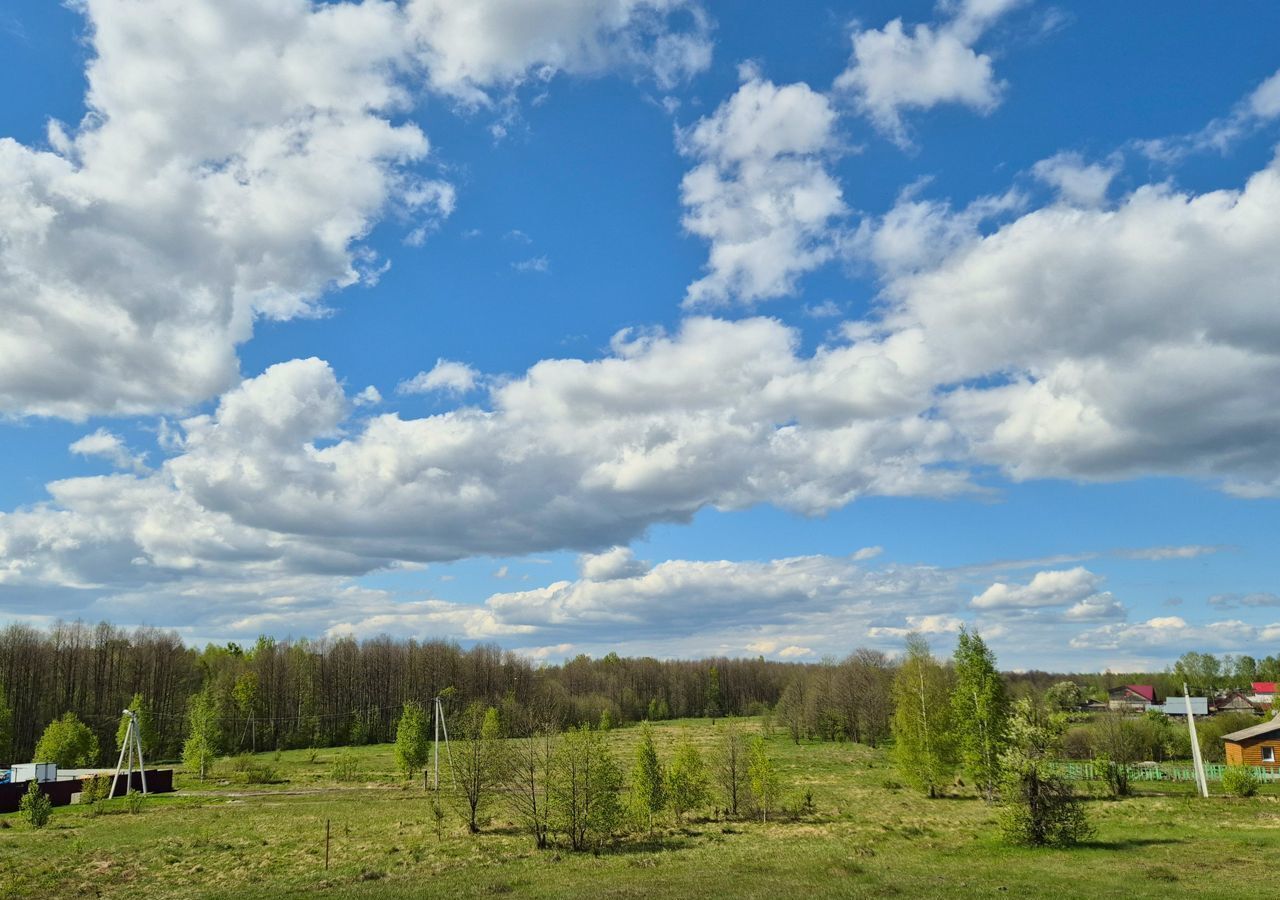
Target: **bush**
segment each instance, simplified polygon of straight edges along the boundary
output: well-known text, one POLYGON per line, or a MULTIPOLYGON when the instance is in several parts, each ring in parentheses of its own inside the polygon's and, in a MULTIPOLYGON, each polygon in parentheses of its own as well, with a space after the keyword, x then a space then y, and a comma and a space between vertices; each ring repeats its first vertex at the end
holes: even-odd
POLYGON ((1024 846, 1070 846, 1088 839, 1093 833, 1079 799, 1068 782, 1031 764, 1009 771, 1006 775, 1002 794, 1005 805, 1000 816, 1001 833, 1008 843, 1024 846))
POLYGON ((20 810, 34 828, 42 828, 48 823, 51 813, 52 802, 49 797, 41 791, 38 782, 31 780, 26 794, 20 800, 20 810))
POLYGON ((263 784, 274 783, 279 780, 277 771, 273 766, 257 761, 253 755, 245 753, 236 757, 232 765, 233 776, 237 781, 247 784, 263 784))
POLYGON ((358 759, 352 754, 342 751, 335 756, 331 770, 331 777, 338 782, 354 782, 360 780, 361 773, 358 759))
POLYGON ((108 798, 110 794, 112 777, 105 773, 99 773, 83 779, 80 803, 85 804, 91 804, 108 798))
POLYGON ((1223 772, 1221 781, 1223 789, 1228 793, 1237 797, 1250 797, 1255 795, 1261 786, 1260 779, 1246 766, 1233 765, 1227 767, 1223 772))
POLYGON ((130 790, 126 796, 126 808, 130 814, 136 814, 142 811, 145 801, 146 795, 137 790, 130 790))

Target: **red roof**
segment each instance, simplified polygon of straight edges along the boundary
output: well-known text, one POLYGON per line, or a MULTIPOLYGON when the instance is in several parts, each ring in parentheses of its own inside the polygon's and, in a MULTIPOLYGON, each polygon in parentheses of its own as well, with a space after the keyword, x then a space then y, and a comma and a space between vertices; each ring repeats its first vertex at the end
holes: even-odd
POLYGON ((1276 693, 1276 682, 1252 682, 1252 688, 1253 692, 1259 694, 1272 694, 1276 693))
POLYGON ((1142 696, 1149 702, 1154 703, 1155 699, 1154 690, 1153 686, 1147 685, 1126 685, 1128 689, 1142 696))

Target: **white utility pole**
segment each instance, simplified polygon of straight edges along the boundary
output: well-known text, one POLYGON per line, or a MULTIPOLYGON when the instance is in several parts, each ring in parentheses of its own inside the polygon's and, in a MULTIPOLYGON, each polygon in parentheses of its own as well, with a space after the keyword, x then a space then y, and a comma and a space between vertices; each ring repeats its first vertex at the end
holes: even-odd
POLYGON ((433 715, 435 722, 434 757, 434 772, 433 789, 438 792, 439 788, 439 753, 440 735, 443 730, 447 759, 452 777, 453 767, 450 744, 443 710, 442 699, 438 696, 433 699, 433 715))
POLYGON ((1205 771, 1201 751, 1199 746, 1189 692, 1186 684, 1184 681, 1184 696, 1196 781, 1198 791, 1201 797, 1209 797, 1205 771))
POLYGON ((114 797, 122 767, 126 769, 126 794, 131 789, 133 765, 133 760, 136 752, 138 769, 141 777, 142 793, 147 794, 146 778, 142 748, 136 713, 127 709, 122 714, 128 717, 128 722, 112 784, 110 796, 114 797))

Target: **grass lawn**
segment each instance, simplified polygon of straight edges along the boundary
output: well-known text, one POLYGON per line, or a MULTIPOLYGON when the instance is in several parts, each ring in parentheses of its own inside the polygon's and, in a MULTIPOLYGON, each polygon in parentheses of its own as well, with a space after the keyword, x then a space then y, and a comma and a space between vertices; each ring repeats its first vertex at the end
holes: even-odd
MULTIPOLYGON (((391 746, 259 754, 253 762, 274 768, 280 783, 252 786, 216 779, 202 784, 179 773, 179 793, 151 797, 135 815, 122 802, 55 808, 50 826, 35 832, 16 814, 0 816, 0 897, 130 896, 227 898, 488 896, 575 897, 971 897, 1236 897, 1269 895, 1280 838, 1280 788, 1269 786, 1253 799, 1194 798, 1192 785, 1138 785, 1141 795, 1118 803, 1099 798, 1087 805, 1098 835, 1092 844, 1070 851, 1025 850, 1003 847, 996 838, 995 812, 961 787, 953 798, 931 801, 897 785, 885 753, 853 744, 794 744, 779 731, 769 741, 793 797, 811 789, 817 812, 796 822, 731 822, 711 813, 679 829, 670 823, 654 837, 627 841, 600 855, 536 850, 496 806, 482 835, 468 835, 459 802, 449 802, 439 823, 420 779, 408 784, 395 775, 391 746), (359 781, 334 782, 334 758, 345 752, 356 760, 359 781), (325 820, 331 823, 331 868, 324 870, 325 820)), ((682 731, 710 749, 717 730, 699 719, 654 726, 666 756, 682 731)), ((619 760, 628 769, 636 728, 612 732, 619 760)), ((233 763, 223 760, 216 777, 227 778, 233 763)))

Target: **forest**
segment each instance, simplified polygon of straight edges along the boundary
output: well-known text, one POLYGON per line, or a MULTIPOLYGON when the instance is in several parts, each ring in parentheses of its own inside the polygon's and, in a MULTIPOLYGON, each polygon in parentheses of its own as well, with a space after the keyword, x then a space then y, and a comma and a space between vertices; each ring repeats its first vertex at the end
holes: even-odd
MULTIPOLYGON (((447 708, 460 711, 473 701, 500 709, 535 706, 553 711, 562 727, 605 721, 620 724, 700 716, 768 714, 797 737, 858 742, 874 747, 888 738, 894 706, 891 690, 898 661, 882 651, 859 647, 844 658, 813 663, 772 661, 761 658, 674 660, 581 655, 560 664, 544 664, 485 643, 466 648, 447 640, 397 640, 390 637, 280 640, 263 637, 249 647, 232 643, 189 648, 173 631, 73 622, 40 629, 14 623, 0 631, 0 762, 27 761, 47 725, 70 711, 96 734, 103 763, 113 749, 123 707, 137 707, 145 723, 147 747, 155 759, 177 759, 188 731, 191 701, 202 696, 216 724, 219 753, 386 743, 392 741, 404 704, 444 696, 447 708)), ((1195 690, 1209 691, 1278 677, 1280 662, 1275 658, 1223 657, 1189 652, 1161 673, 1002 673, 1009 697, 1040 695, 1066 681, 1080 686, 1080 696, 1104 696, 1108 686, 1136 682, 1154 684, 1160 696, 1179 691, 1184 680, 1195 690)))

